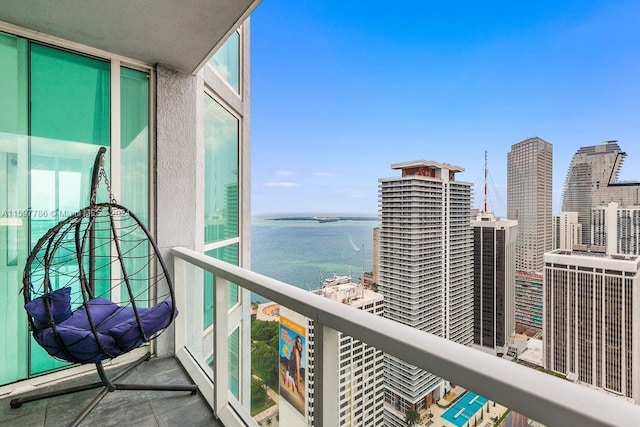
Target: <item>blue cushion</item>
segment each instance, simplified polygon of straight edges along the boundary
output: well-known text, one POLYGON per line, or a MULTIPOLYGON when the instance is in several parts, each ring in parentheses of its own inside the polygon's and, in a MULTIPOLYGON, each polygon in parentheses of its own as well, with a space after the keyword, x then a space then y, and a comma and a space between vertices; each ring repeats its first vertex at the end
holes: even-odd
POLYGON ((36 298, 25 305, 25 309, 33 319, 36 329, 39 330, 50 326, 50 318, 45 305, 45 299, 48 299, 53 322, 57 324, 65 320, 71 316, 71 310, 70 297, 71 287, 64 287, 47 294, 36 298))
MULTIPOLYGON (((57 358, 78 363, 96 363, 109 358, 109 356, 104 354, 101 348, 91 330, 84 328, 79 328, 72 325, 58 325, 55 329, 51 328, 46 328, 33 335, 37 342, 51 355, 57 358)), ((107 334, 101 333, 97 333, 99 343, 114 357, 120 354, 120 352, 111 353, 112 349, 118 349, 112 337, 107 334)))
POLYGON ((119 349, 110 335, 100 330, 100 326, 106 323, 120 307, 107 299, 101 298, 96 298, 87 302, 87 308, 83 305, 77 309, 65 320, 56 324, 54 328, 50 327, 39 331, 34 334, 36 341, 52 356, 72 362, 81 363, 93 363, 120 355, 119 349), (87 313, 88 307, 93 323, 96 327, 97 341, 91 329, 87 313), (104 354, 103 348, 109 354, 104 354))
POLYGON ((155 306, 150 308, 138 308, 138 315, 139 315, 144 336, 140 333, 132 307, 127 307, 122 311, 128 313, 129 319, 115 326, 109 328, 109 332, 123 352, 127 352, 137 347, 154 336, 157 332, 167 327, 177 314, 177 309, 171 318, 172 304, 166 301, 155 306))
POLYGON ((103 298, 97 298, 88 302, 87 306, 82 306, 73 312, 69 317, 52 328, 46 328, 34 334, 37 342, 52 356, 72 362, 87 363, 93 363, 120 355, 133 349, 152 338, 155 334, 168 326, 177 314, 177 309, 171 317, 172 304, 166 301, 149 308, 137 308, 144 336, 140 333, 132 307, 123 307, 103 298), (96 330, 96 335, 92 333, 87 311, 88 310, 96 330), (62 347, 66 348, 65 352, 62 347))
MULTIPOLYGON (((93 323, 99 331, 104 323, 108 322, 120 307, 116 304, 105 298, 96 298, 91 300, 86 304, 90 312, 93 323)), ((69 326, 74 326, 86 330, 90 329, 90 324, 88 318, 86 306, 81 306, 75 310, 69 318, 58 324, 69 326)))

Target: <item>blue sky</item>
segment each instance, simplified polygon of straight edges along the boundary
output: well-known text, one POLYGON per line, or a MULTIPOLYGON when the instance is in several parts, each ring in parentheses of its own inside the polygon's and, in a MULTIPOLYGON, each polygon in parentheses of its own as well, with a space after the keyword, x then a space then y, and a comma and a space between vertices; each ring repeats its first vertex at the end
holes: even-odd
POLYGON ((535 135, 553 143, 554 213, 559 212, 562 188, 571 158, 579 147, 616 139, 628 155, 620 178, 640 180, 640 56, 640 1, 454 1, 300 1, 264 0, 251 16, 252 212, 377 212, 379 178, 397 176, 390 163, 421 159, 451 163, 467 169, 457 178, 475 184, 474 208, 482 205, 484 150, 488 151, 489 176, 489 209, 502 216, 506 214, 506 161, 511 145, 535 135))

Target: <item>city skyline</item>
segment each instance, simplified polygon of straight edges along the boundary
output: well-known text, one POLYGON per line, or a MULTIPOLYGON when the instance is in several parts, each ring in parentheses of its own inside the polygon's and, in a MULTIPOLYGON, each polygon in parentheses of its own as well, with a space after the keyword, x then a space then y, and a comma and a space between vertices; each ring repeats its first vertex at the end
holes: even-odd
MULTIPOLYGON (((640 41, 637 30, 640 5, 630 1, 517 4, 505 3, 488 9, 483 5, 424 5, 413 1, 391 11, 380 2, 369 4, 365 11, 355 2, 292 4, 276 0, 261 3, 252 16, 252 212, 377 212, 377 178, 391 175, 389 164, 414 158, 456 164, 466 169, 459 179, 474 184, 474 207, 481 208, 484 158, 487 149, 490 178, 489 210, 506 218, 506 156, 512 144, 537 135, 553 144, 553 214, 560 212, 562 188, 573 156, 580 147, 617 139, 621 148, 628 153, 627 164, 638 161, 640 154, 634 151, 639 138, 633 101, 640 93, 635 77, 640 71, 640 56, 634 48, 640 41)), ((623 168, 620 179, 638 179, 629 168, 623 168)))

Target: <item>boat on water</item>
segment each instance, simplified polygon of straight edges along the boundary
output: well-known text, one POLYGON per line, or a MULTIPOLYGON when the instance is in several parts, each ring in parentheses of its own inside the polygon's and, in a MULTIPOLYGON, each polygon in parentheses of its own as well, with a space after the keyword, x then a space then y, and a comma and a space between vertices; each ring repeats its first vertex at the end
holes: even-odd
POLYGON ((315 219, 320 223, 336 222, 339 221, 339 218, 333 217, 314 217, 314 219, 315 219))

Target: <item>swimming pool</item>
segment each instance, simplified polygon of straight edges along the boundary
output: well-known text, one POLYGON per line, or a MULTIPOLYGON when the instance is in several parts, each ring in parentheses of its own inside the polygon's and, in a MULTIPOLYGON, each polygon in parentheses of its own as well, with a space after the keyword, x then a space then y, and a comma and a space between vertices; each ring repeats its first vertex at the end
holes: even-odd
POLYGON ((464 395, 453 404, 441 417, 459 427, 461 427, 467 423, 480 409, 487 401, 487 399, 468 390, 464 395))

